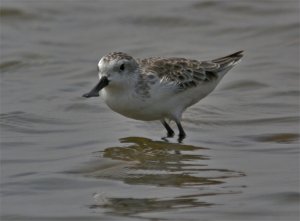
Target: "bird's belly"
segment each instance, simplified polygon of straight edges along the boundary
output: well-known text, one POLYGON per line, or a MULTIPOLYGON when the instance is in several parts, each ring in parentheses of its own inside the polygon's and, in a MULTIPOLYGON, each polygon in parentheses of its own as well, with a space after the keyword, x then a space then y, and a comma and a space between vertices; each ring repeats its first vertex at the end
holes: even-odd
POLYGON ((138 120, 149 121, 155 120, 159 120, 165 117, 165 112, 166 112, 165 108, 162 108, 158 107, 151 102, 151 100, 142 100, 138 98, 133 97, 124 95, 118 96, 109 96, 102 94, 104 95, 100 94, 102 95, 104 99, 106 104, 114 111, 126 117, 138 120))
POLYGON ((208 85, 191 89, 184 92, 176 93, 171 94, 167 96, 159 96, 159 93, 153 94, 148 98, 144 98, 138 97, 129 93, 120 93, 116 94, 112 93, 108 93, 104 90, 101 91, 101 95, 104 99, 107 105, 114 111, 122 115, 133 119, 146 121, 159 120, 165 118, 173 119, 181 116, 182 112, 188 107, 196 103, 200 100, 206 96, 214 89, 215 85, 211 84, 213 85, 208 85))
POLYGON ((107 105, 114 111, 126 117, 138 120, 148 121, 157 120, 164 118, 164 114, 163 110, 159 110, 149 107, 139 105, 129 104, 121 105, 123 104, 117 103, 107 102, 107 105))

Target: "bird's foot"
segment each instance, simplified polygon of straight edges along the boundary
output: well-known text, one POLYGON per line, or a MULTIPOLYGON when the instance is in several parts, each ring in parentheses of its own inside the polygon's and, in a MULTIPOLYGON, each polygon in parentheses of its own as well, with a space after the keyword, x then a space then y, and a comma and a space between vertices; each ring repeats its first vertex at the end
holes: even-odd
POLYGON ((170 138, 174 137, 174 133, 175 135, 174 131, 168 131, 167 133, 167 137, 170 138))
POLYGON ((184 133, 179 133, 178 140, 179 143, 183 143, 181 142, 186 138, 186 134, 184 133))

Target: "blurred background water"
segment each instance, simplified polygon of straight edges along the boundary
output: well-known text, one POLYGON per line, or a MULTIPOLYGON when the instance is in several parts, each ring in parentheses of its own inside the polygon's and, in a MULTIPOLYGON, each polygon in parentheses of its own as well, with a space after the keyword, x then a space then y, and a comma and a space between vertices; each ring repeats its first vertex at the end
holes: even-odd
POLYGON ((277 1, 273 0, 257 1, 89 1, 2 0, 0 5, 1 33, 1 116, 1 220, 233 220, 299 220, 299 35, 299 0, 277 1), (202 60, 211 59, 226 55, 238 50, 245 50, 245 57, 223 80, 212 94, 185 112, 182 120, 188 136, 181 145, 174 139, 160 140, 166 134, 159 122, 146 123, 128 119, 110 111, 100 98, 86 100, 80 96, 97 82, 97 62, 103 55, 113 51, 124 51, 135 57, 162 56, 185 57, 202 60))

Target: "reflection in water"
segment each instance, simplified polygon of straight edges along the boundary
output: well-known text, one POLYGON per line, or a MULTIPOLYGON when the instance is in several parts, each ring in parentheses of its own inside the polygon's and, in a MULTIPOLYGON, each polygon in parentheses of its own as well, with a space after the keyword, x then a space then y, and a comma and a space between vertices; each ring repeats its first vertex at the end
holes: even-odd
POLYGON ((111 198, 107 199, 105 203, 101 202, 95 198, 97 204, 89 206, 91 209, 104 208, 109 208, 114 214, 123 215, 133 215, 144 212, 154 212, 168 210, 173 209, 197 207, 212 206, 213 204, 198 201, 198 200, 193 194, 193 197, 178 197, 171 199, 146 198, 140 198, 142 199, 136 198, 137 199, 131 198, 111 198))
POLYGON ((205 162, 208 158, 202 155, 195 155, 188 152, 205 148, 202 148, 189 145, 184 145, 171 143, 167 143, 162 141, 153 141, 146 138, 136 137, 122 138, 120 143, 131 143, 131 145, 124 147, 115 147, 107 148, 102 155, 106 158, 137 162, 131 166, 128 175, 124 180, 124 182, 132 184, 147 184, 163 186, 173 186, 192 185, 198 183, 203 183, 218 182, 215 181, 198 177, 192 175, 192 171, 198 170, 202 167, 206 166, 205 162), (195 164, 196 160, 202 160, 199 163, 195 164))
POLYGON ((182 208, 191 207, 210 206, 214 204, 199 200, 205 196, 209 196, 223 194, 239 193, 240 191, 232 191, 219 188, 206 190, 202 187, 224 184, 226 178, 238 177, 245 176, 242 172, 224 169, 210 168, 208 164, 210 157, 198 153, 209 149, 201 147, 153 140, 141 137, 129 137, 120 139, 121 146, 107 148, 100 154, 105 158, 118 160, 119 164, 103 165, 98 167, 94 166, 85 171, 85 175, 97 178, 107 178, 120 180, 127 184, 134 185, 149 185, 167 188, 167 187, 180 188, 189 188, 196 189, 195 195, 180 195, 172 198, 164 196, 157 198, 153 198, 114 197, 99 193, 94 196, 96 203, 89 208, 108 208, 115 213, 122 214, 134 214, 149 211, 158 211, 173 208, 182 208))

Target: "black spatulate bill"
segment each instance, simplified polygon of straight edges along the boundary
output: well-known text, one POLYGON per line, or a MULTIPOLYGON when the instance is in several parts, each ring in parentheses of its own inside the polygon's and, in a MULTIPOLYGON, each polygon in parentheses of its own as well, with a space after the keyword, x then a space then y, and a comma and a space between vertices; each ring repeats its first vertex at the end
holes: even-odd
POLYGON ((82 95, 82 97, 88 98, 93 97, 98 97, 99 95, 99 91, 105 87, 109 84, 109 80, 105 76, 101 78, 96 86, 89 92, 82 95))

